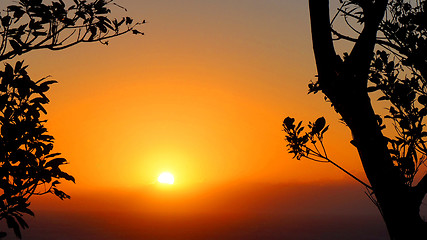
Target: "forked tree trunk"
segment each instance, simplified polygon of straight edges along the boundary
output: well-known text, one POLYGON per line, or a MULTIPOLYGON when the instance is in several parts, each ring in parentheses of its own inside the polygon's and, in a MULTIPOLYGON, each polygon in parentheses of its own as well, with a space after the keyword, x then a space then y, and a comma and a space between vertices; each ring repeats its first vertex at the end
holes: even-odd
POLYGON ((383 135, 367 91, 368 72, 373 55, 377 30, 387 5, 387 0, 365 1, 366 5, 364 10, 366 21, 363 29, 349 57, 343 62, 336 54, 332 39, 329 14, 329 0, 309 0, 313 45, 318 74, 318 79, 321 90, 326 95, 349 128, 353 136, 352 143, 357 149, 367 177, 370 182, 391 239, 396 240, 427 239, 427 225, 421 218, 419 212, 421 204, 427 188, 427 177, 424 177, 416 187, 408 187, 405 183, 398 170, 393 164, 387 146, 387 141, 383 135))

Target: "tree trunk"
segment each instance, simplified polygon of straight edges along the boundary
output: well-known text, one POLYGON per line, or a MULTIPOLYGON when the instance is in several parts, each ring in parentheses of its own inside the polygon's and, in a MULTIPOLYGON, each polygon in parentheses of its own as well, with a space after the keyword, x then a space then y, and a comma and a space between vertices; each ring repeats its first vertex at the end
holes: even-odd
POLYGON ((401 240, 414 239, 427 239, 427 225, 421 218, 419 212, 422 201, 422 198, 418 198, 412 188, 404 184, 398 169, 394 166, 387 149, 387 143, 381 131, 367 93, 360 95, 356 95, 358 91, 353 91, 351 87, 345 88, 343 87, 340 94, 335 94, 333 104, 337 106, 336 109, 350 129, 353 136, 352 144, 357 148, 363 167, 372 187, 391 239, 401 240))
POLYGON ((386 0, 377 0, 369 5, 375 14, 370 13, 372 18, 367 17, 365 26, 348 59, 344 62, 336 55, 332 39, 329 15, 329 0, 309 0, 313 45, 318 74, 318 80, 321 90, 329 99, 351 131, 353 138, 352 143, 357 149, 363 166, 377 200, 378 205, 387 227, 391 239, 395 240, 422 239, 427 239, 427 225, 421 218, 419 212, 421 204, 427 188, 427 179, 417 188, 407 186, 398 169, 394 166, 389 153, 386 139, 383 135, 376 115, 373 109, 367 90, 368 73, 376 40, 376 34, 379 22, 382 18, 387 4, 386 0))

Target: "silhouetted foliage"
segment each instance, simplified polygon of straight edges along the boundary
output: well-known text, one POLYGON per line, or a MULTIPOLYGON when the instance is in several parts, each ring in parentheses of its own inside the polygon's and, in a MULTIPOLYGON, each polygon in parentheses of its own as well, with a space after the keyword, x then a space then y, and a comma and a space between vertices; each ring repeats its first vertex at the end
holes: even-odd
POLYGON ((286 134, 286 140, 288 143, 289 153, 293 153, 298 160, 302 157, 308 158, 315 161, 324 161, 317 158, 326 159, 327 155, 323 145, 323 134, 327 131, 329 126, 325 126, 326 122, 324 117, 319 118, 313 123, 310 122, 308 126, 311 131, 303 132, 302 121, 295 125, 295 119, 293 118, 287 117, 283 123, 284 130, 286 134), (317 143, 319 143, 323 152, 318 149, 317 143), (311 148, 309 144, 311 144, 311 148))
POLYGON ((108 44, 108 39, 130 32, 134 34, 144 34, 135 28, 138 25, 145 23, 145 21, 139 22, 135 22, 131 17, 124 17, 120 19, 113 19, 108 16, 111 12, 110 7, 115 3, 110 0, 98 0, 89 2, 85 0, 73 0, 72 4, 68 7, 63 0, 55 1, 51 1, 33 0, 19 0, 16 5, 10 5, 6 8, 5 13, 0 14, 0 60, 10 59, 17 55, 20 55, 35 49, 42 49, 59 50, 73 46, 79 43, 88 42, 100 42, 104 44, 108 44))
POLYGON ((6 219, 8 227, 13 229, 17 236, 21 238, 20 227, 24 229, 28 226, 23 218, 23 214, 35 215, 29 208, 30 203, 28 201, 31 196, 52 193, 62 199, 71 198, 69 196, 57 188, 61 180, 75 181, 74 177, 61 170, 60 166, 67 163, 66 159, 59 157, 60 153, 52 153, 54 138, 48 134, 45 126, 46 120, 41 120, 42 114, 46 114, 46 109, 42 106, 50 102, 45 93, 49 90, 49 86, 57 81, 42 79, 34 82, 28 75, 26 71, 27 66, 23 66, 21 62, 17 62, 14 69, 11 65, 6 64, 5 70, 0 72, 0 123, 1 127, 0 140, 0 187, 3 192, 0 198, 0 219, 6 219))
MULTIPOLYGON (((408 186, 412 186, 416 174, 420 168, 425 163, 427 150, 425 143, 426 132, 424 128, 423 120, 427 113, 427 84, 426 79, 427 75, 427 5, 425 1, 412 1, 395 0, 389 1, 387 14, 379 26, 379 32, 386 38, 378 38, 377 42, 384 50, 377 50, 372 61, 370 70, 368 92, 379 92, 383 95, 377 101, 385 101, 389 103, 388 113, 385 117, 392 120, 392 124, 396 132, 396 136, 388 140, 390 153, 394 163, 399 169, 408 186)), ((363 15, 360 10, 356 16, 349 13, 354 12, 360 7, 349 2, 344 2, 343 6, 354 6, 342 11, 346 17, 351 17, 362 20, 363 15)), ((382 119, 378 116, 380 127, 385 128, 382 119)), ((334 31, 338 37, 343 37, 338 32, 334 31)))
POLYGON ((420 207, 427 192, 427 173, 415 184, 415 176, 427 162, 427 132, 424 119, 427 115, 427 14, 427 4, 425 0, 410 1, 398 0, 355 1, 353 0, 343 1, 334 18, 329 20, 329 0, 309 0, 313 45, 318 73, 318 80, 309 83, 309 93, 322 92, 335 109, 342 117, 341 121, 351 130, 353 138, 351 142, 357 149, 367 177, 371 185, 366 184, 329 159, 322 144, 324 119, 320 118, 313 124, 309 124, 311 131, 304 133, 301 122, 295 126, 293 118, 285 118, 283 125, 289 150, 297 159, 306 158, 321 162, 331 163, 364 185, 369 192, 368 196, 377 206, 384 217, 391 239, 427 239, 427 224, 420 216, 420 207), (389 104, 384 118, 374 112, 369 94, 374 92, 381 97, 376 100, 389 104), (341 57, 336 54, 333 41, 343 39, 355 43, 350 53, 343 53, 341 57), (339 14, 355 36, 342 34, 333 25, 339 14), (395 136, 386 136, 382 131, 388 125, 395 129, 395 136), (322 134, 313 141, 313 129, 322 134), (316 143, 320 143, 322 148, 317 148, 316 143))
POLYGON ((427 134, 423 121, 427 114, 426 101, 427 87, 422 76, 418 75, 413 72, 410 77, 405 76, 399 77, 403 70, 402 62, 394 62, 385 51, 377 51, 373 61, 369 80, 372 85, 367 91, 379 91, 383 94, 377 101, 386 101, 389 103, 388 114, 384 117, 392 120, 392 124, 396 132, 396 136, 388 139, 389 145, 389 151, 395 166, 399 168, 401 174, 408 186, 412 186, 416 174, 426 161, 427 147, 425 146, 427 134))
MULTIPOLYGON (((67 159, 60 157, 59 153, 52 152, 54 140, 53 136, 49 135, 45 126, 46 121, 41 117, 47 113, 43 105, 50 103, 46 93, 56 81, 46 78, 34 82, 26 72, 27 66, 23 66, 23 62, 17 62, 14 67, 6 62, 4 71, 0 71, 0 217, 1 221, 5 220, 8 227, 12 229, 17 237, 21 238, 21 230, 29 227, 23 218, 25 214, 35 216, 29 208, 30 204, 29 199, 35 195, 53 194, 63 200, 71 197, 57 187, 62 180, 75 182, 75 178, 59 168, 67 163, 67 159)), ((126 16, 119 19, 111 18, 111 6, 127 11, 124 7, 118 5, 112 0, 96 0, 92 1, 80 0, 67 1, 19 0, 7 6, 5 10, 0 13, 0 62, 37 49, 61 50, 85 42, 99 42, 108 46, 108 39, 128 33, 139 35, 145 34, 134 28, 146 22, 137 22, 126 16)), ((0 231, 0 238, 6 237, 6 233, 0 231)))

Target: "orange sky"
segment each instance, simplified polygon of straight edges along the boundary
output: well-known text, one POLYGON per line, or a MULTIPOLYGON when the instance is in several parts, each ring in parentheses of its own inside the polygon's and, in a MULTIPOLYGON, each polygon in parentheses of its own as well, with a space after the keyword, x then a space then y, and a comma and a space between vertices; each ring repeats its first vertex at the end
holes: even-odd
POLYGON ((325 141, 331 157, 363 179, 363 174, 354 149, 349 143, 350 135, 321 95, 307 95, 307 84, 316 74, 311 46, 307 3, 298 0, 286 1, 269 0, 265 1, 199 1, 195 0, 175 1, 121 1, 120 3, 130 9, 126 14, 148 20, 142 29, 146 35, 142 37, 128 35, 111 41, 108 47, 98 44, 84 44, 60 52, 36 51, 23 57, 34 80, 49 75, 58 82, 50 92, 51 102, 48 107, 48 130, 56 138, 55 149, 71 162, 66 168, 77 180, 77 185, 66 185, 66 190, 71 193, 94 188, 138 188, 152 185, 161 171, 171 171, 175 176, 176 185, 185 188, 200 184, 218 184, 234 182, 255 182, 278 183, 338 181, 349 178, 331 166, 292 159, 285 146, 281 123, 286 116, 292 116, 307 122, 323 115, 331 125, 325 141))
POLYGON ((153 183, 160 172, 167 170, 175 174, 176 184, 212 183, 234 181, 257 182, 302 182, 346 179, 344 175, 332 167, 309 162, 292 160, 286 149, 280 122, 288 115, 307 121, 325 115, 332 126, 327 138, 328 151, 344 166, 360 175, 360 167, 354 150, 348 143, 350 135, 321 96, 307 95, 307 83, 316 74, 312 54, 306 3, 299 1, 271 1, 248 1, 244 4, 226 1, 137 1, 120 1, 129 8, 128 14, 146 19, 148 23, 141 29, 147 34, 143 37, 127 36, 112 41, 108 47, 98 44, 86 44, 58 52, 38 51, 24 57, 34 78, 50 75, 59 82, 50 92, 51 102, 48 108, 49 130, 56 139, 56 148, 72 163, 66 168, 76 177, 78 184, 71 189, 98 187, 137 187, 153 183))

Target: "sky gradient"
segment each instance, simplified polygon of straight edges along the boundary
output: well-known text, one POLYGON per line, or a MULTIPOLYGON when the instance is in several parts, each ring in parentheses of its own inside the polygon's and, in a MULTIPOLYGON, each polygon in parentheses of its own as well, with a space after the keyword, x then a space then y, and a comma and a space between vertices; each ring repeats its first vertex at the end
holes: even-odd
POLYGON ((51 102, 48 108, 49 130, 56 139, 56 149, 70 160, 69 169, 80 182, 78 187, 126 186, 139 186, 152 183, 162 171, 168 170, 176 175, 176 183, 221 182, 232 180, 274 182, 335 180, 346 178, 334 169, 305 161, 292 160, 286 149, 281 124, 286 115, 308 122, 325 115, 331 127, 327 140, 328 150, 335 159, 354 172, 361 173, 354 149, 348 145, 349 133, 338 121, 333 111, 320 95, 307 95, 307 84, 316 74, 310 41, 307 4, 299 1, 202 1, 122 1, 122 5, 127 6, 129 15, 146 19, 148 23, 141 28, 147 34, 143 37, 127 36, 112 40, 108 47, 98 44, 86 44, 58 52, 38 51, 24 57, 34 79, 49 75, 60 82, 50 92, 51 102), (111 178, 113 169, 117 177, 111 178), (97 178, 91 177, 95 171, 97 178))
MULTIPOLYGON (((69 230, 74 226, 82 232, 73 239, 172 239, 159 231, 143 232, 161 226, 163 222, 185 222, 177 216, 191 218, 194 224, 198 222, 196 216, 209 216, 214 213, 217 222, 226 219, 237 224, 230 231, 244 239, 256 235, 277 239, 288 236, 294 239, 308 239, 297 233, 305 230, 287 229, 285 216, 318 216, 306 220, 317 224, 337 207, 333 215, 341 222, 359 211, 360 222, 376 222, 371 230, 374 236, 385 236, 385 229, 376 210, 363 193, 364 189, 334 167, 305 160, 297 161, 287 151, 281 126, 284 117, 291 116, 307 123, 325 115, 330 128, 326 135, 326 146, 330 157, 361 179, 365 178, 355 150, 349 143, 351 135, 321 95, 307 95, 309 81, 314 80, 316 72, 311 44, 307 1, 293 0, 248 0, 244 1, 208 0, 141 0, 122 0, 117 2, 129 9, 124 13, 118 7, 112 14, 126 14, 148 22, 139 29, 145 33, 143 37, 129 35, 111 40, 109 46, 98 44, 84 44, 58 52, 36 51, 15 60, 24 58, 33 79, 49 75, 58 82, 49 93, 51 102, 47 108, 48 130, 55 138, 55 149, 71 162, 64 169, 75 177, 77 184, 64 184, 63 190, 71 195, 73 199, 63 202, 51 196, 40 197, 32 202, 36 210, 35 227, 24 233, 36 240, 53 232, 43 227, 48 223, 61 225, 61 221, 50 220, 69 218, 62 226, 69 230), (162 171, 169 171, 175 175, 175 184, 167 189, 155 182, 162 171), (111 219, 126 218, 127 213, 142 224, 116 225, 111 236, 104 231, 114 224, 111 219), (93 229, 84 228, 85 221, 92 221, 93 229), (247 233, 257 225, 260 232, 247 233), (151 226, 145 219, 157 219, 151 226), (168 215, 178 211, 176 220, 168 215)), ((178 228, 169 232, 178 234, 176 239, 215 239, 214 235, 186 235, 178 228)), ((233 239, 226 229, 219 231, 215 224, 205 230, 200 225, 190 225, 195 232, 211 233, 217 231, 233 239)), ((333 228, 329 229, 317 236, 333 236, 333 228)), ((352 229, 354 234, 367 226, 363 225, 352 229)))

